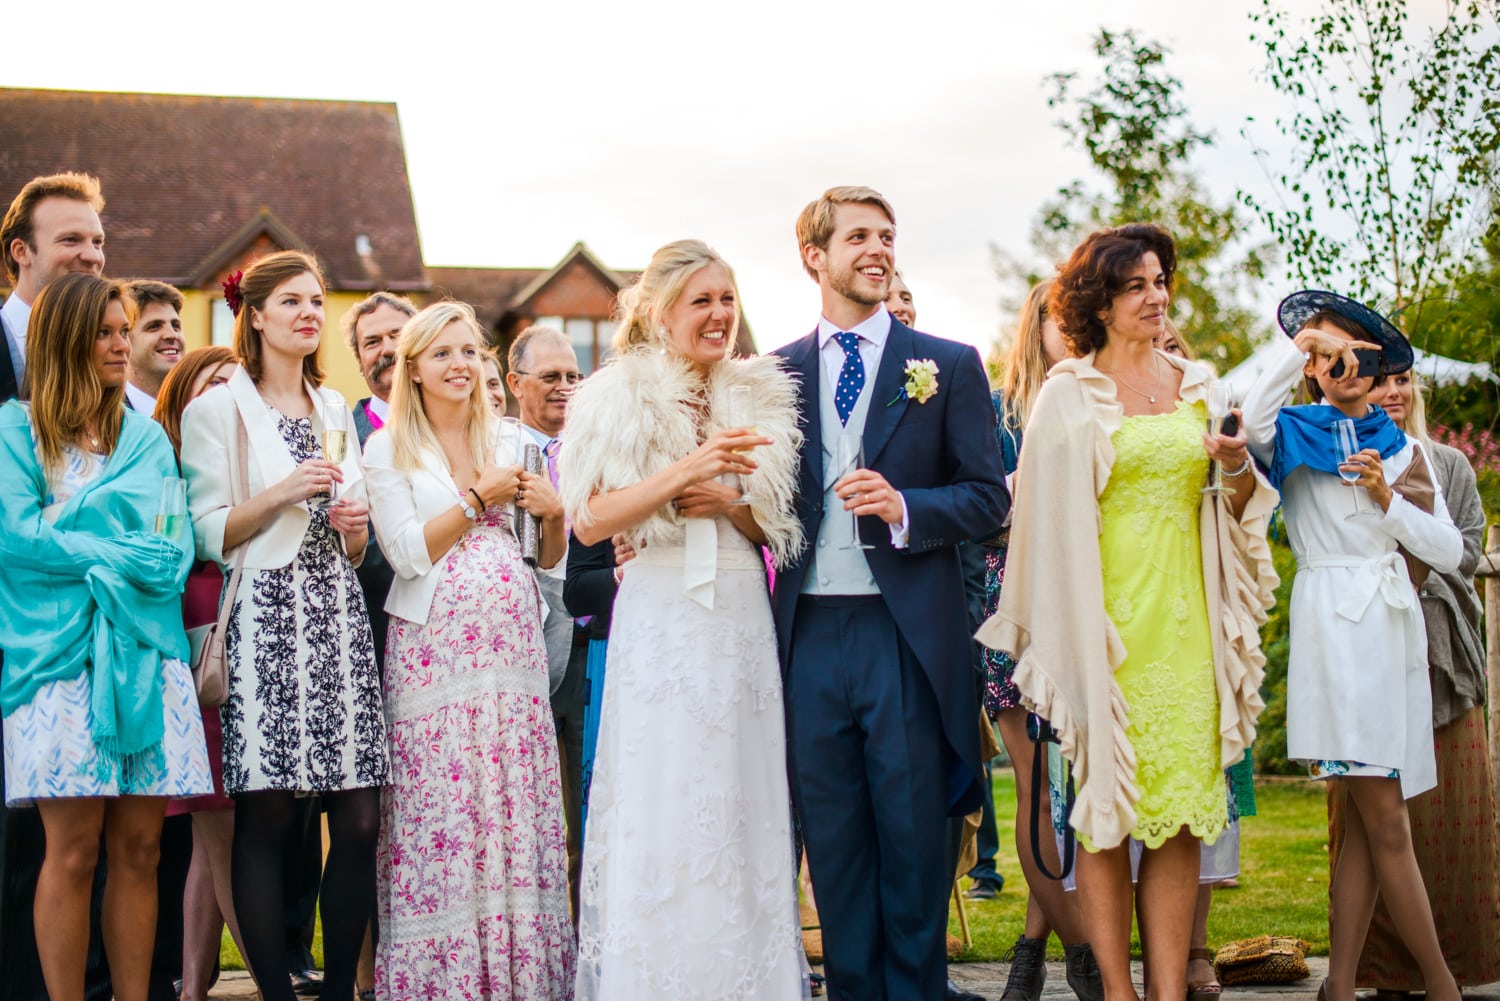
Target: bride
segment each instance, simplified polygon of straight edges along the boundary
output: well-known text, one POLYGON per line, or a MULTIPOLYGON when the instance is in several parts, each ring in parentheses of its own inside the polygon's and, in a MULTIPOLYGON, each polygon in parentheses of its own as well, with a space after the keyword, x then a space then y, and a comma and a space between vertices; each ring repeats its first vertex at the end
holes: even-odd
POLYGON ((561 460, 563 501, 579 540, 588 545, 622 532, 639 553, 625 571, 615 604, 581 878, 577 997, 586 1001, 687 995, 720 999, 797 999, 801 989, 781 684, 761 546, 782 562, 802 544, 792 505, 800 433, 796 428, 794 386, 773 357, 730 358, 740 315, 734 276, 719 255, 699 241, 679 241, 657 250, 637 284, 621 295, 622 318, 612 361, 581 385, 570 404, 561 460), (756 427, 727 426, 729 390, 749 386, 756 427), (752 502, 737 506, 740 490, 717 481, 725 473, 741 476, 752 502))

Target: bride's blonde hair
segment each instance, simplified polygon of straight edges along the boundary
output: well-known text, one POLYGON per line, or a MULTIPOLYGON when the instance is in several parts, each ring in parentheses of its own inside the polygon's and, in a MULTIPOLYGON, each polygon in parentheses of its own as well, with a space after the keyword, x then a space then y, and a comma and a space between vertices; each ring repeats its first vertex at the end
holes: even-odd
MULTIPOLYGON (((409 471, 419 468, 422 450, 442 451, 425 409, 421 385, 414 382, 415 360, 452 324, 460 324, 472 333, 477 350, 484 350, 485 341, 473 310, 466 303, 443 301, 424 308, 409 319, 400 331, 393 373, 389 420, 385 431, 392 436, 393 464, 398 470, 409 471)), ((468 452, 476 470, 483 468, 492 449, 491 416, 485 397, 483 367, 480 355, 479 371, 472 381, 466 423, 468 452)))
POLYGON ((677 301, 690 277, 709 264, 716 264, 723 268, 735 293, 736 307, 727 336, 731 346, 736 342, 740 312, 738 307, 739 293, 733 271, 720 255, 706 244, 697 240, 682 240, 670 243, 657 250, 635 284, 620 293, 618 311, 620 325, 613 339, 613 348, 621 352, 665 345, 661 333, 664 315, 677 301))

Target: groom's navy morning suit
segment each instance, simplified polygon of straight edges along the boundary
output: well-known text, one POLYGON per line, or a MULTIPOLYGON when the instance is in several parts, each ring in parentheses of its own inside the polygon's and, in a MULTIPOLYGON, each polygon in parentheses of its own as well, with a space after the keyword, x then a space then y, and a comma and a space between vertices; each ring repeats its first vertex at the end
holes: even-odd
POLYGON ((807 544, 803 554, 777 574, 773 606, 784 673, 791 788, 803 826, 822 926, 831 998, 902 1001, 943 998, 946 979, 946 904, 953 877, 947 857, 947 818, 976 808, 982 782, 970 634, 957 544, 998 531, 1009 508, 985 372, 974 348, 913 331, 881 311, 870 321, 877 336, 890 322, 877 363, 865 372, 857 403, 834 398, 838 380, 825 365, 826 348, 817 331, 778 351, 798 386, 804 435, 797 505, 807 544), (861 518, 860 535, 871 550, 848 549, 851 517, 832 492, 834 438, 843 430, 863 432, 865 467, 881 474, 905 499, 909 531, 904 549, 894 547, 890 526, 875 517, 861 518), (908 361, 936 362, 938 392, 924 403, 908 398, 903 389, 908 361))

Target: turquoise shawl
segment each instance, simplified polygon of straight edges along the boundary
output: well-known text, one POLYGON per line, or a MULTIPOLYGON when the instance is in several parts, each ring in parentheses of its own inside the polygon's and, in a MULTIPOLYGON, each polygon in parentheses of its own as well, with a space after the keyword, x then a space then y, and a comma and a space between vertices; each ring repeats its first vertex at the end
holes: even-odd
POLYGON ((188 518, 171 540, 153 534, 163 478, 178 475, 173 452, 163 430, 148 417, 126 410, 119 441, 100 474, 64 504, 50 525, 41 515, 50 491, 32 437, 30 411, 14 400, 0 410, 0 565, 0 647, 5 653, 0 675, 0 714, 7 716, 32 700, 44 685, 90 673, 94 734, 104 772, 113 772, 127 787, 159 756, 164 727, 163 658, 186 660, 190 654, 181 618, 181 595, 194 552, 188 518))

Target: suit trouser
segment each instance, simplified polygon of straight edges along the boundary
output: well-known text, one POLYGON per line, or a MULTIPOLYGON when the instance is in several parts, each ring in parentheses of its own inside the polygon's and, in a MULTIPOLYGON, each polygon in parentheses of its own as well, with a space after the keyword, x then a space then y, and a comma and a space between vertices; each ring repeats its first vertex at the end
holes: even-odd
POLYGON ((808 861, 818 903, 831 1001, 908 1001, 945 997, 947 897, 952 884, 946 794, 950 755, 932 686, 879 596, 801 597, 798 602, 784 692, 793 800, 802 822, 808 861))

